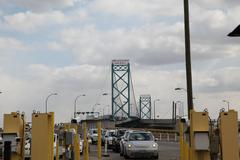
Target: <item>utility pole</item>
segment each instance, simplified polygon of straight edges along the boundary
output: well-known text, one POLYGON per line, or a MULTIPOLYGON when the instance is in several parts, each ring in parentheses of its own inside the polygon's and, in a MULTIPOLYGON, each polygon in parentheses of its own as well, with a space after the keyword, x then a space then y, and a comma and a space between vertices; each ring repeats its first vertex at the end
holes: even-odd
POLYGON ((75 98, 74 103, 74 118, 76 118, 76 116, 77 110, 76 112, 77 104, 77 99, 82 96, 87 96, 84 94, 80 94, 82 95, 79 95, 75 98))
POLYGON ((156 114, 155 109, 156 105, 156 101, 160 101, 160 99, 155 99, 154 102, 154 121, 156 119, 155 114, 156 114))
POLYGON ((192 81, 191 64, 191 57, 190 34, 189 16, 189 4, 188 0, 184 0, 184 16, 185 34, 185 54, 186 68, 186 72, 187 88, 187 92, 188 110, 188 119, 190 119, 190 110, 194 109, 193 108, 192 91, 192 81))

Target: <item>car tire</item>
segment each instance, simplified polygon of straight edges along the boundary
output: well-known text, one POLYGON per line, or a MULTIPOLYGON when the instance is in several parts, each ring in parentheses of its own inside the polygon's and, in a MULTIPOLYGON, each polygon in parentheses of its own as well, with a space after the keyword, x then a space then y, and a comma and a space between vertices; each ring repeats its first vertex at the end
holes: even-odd
POLYGON ((120 156, 123 156, 123 152, 120 148, 120 156))
POLYGON ((126 159, 130 158, 126 155, 124 155, 124 158, 126 159))
POLYGON ((159 157, 158 155, 153 157, 155 160, 160 158, 159 157))
POLYGON ((128 159, 129 157, 127 154, 125 150, 124 149, 123 155, 125 159, 128 159))

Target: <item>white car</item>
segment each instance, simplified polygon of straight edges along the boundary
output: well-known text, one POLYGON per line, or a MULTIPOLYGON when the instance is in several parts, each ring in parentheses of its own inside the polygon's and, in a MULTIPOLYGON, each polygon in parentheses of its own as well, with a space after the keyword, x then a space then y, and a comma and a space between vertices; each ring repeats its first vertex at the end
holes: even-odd
POLYGON ((80 147, 80 154, 83 154, 83 152, 84 140, 81 139, 79 143, 80 147))
POLYGON ((112 148, 113 144, 113 138, 115 135, 115 130, 107 130, 105 134, 105 140, 107 143, 108 148, 112 148))
POLYGON ((125 142, 123 145, 123 156, 126 158, 151 158, 158 159, 158 145, 155 141, 155 139, 151 132, 141 131, 130 131, 129 134, 125 138, 125 142))
POLYGON ((120 156, 123 156, 124 150, 124 144, 126 143, 125 139, 126 140, 130 131, 131 130, 127 130, 124 135, 120 141, 120 156))
POLYGON ((89 132, 89 134, 92 144, 97 144, 98 140, 98 129, 94 128, 95 129, 90 129, 89 132))
POLYGON ((1 135, 0 137, 0 159, 2 157, 3 151, 3 141, 1 135))
POLYGON ((31 155, 31 148, 30 139, 29 139, 25 141, 25 157, 30 157, 31 155))

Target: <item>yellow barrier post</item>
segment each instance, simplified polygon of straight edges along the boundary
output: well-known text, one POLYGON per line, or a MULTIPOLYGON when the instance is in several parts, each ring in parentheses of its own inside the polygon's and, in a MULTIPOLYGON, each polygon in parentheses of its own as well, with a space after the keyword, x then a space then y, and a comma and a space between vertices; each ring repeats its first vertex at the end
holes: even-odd
MULTIPOLYGON (((74 159, 76 160, 80 160, 80 138, 78 132, 78 125, 75 123, 64 123, 64 126, 65 134, 67 134, 67 132, 69 132, 73 133, 74 131, 73 144, 66 144, 66 135, 65 136, 65 143, 64 141, 65 150, 71 149, 69 150, 72 151, 73 151, 74 155, 74 159)), ((64 153, 63 160, 69 159, 70 158, 66 156, 66 153, 65 155, 64 153)))
POLYGON ((210 149, 209 130, 209 117, 207 112, 196 112, 192 110, 191 109, 190 116, 190 135, 191 141, 190 139, 191 144, 190 149, 190 160, 210 160, 210 154, 209 147, 210 149))
POLYGON ((80 149, 79 144, 80 140, 78 135, 77 132, 74 136, 74 160, 80 160, 80 149))
POLYGON ((99 121, 97 122, 98 132, 98 160, 101 160, 102 158, 102 151, 101 140, 102 135, 101 131, 102 133, 101 128, 101 121, 99 121))
POLYGON ((56 141, 56 160, 59 160, 59 143, 58 139, 54 140, 56 141))
POLYGON ((24 160, 25 142, 25 118, 24 114, 22 114, 15 112, 10 113, 12 114, 5 114, 4 113, 3 135, 2 133, 3 138, 3 142, 7 141, 10 142, 11 140, 11 144, 16 144, 16 146, 14 150, 12 150, 9 156, 10 156, 11 160, 24 160), (16 140, 19 139, 18 141, 16 140))
POLYGON ((33 113, 32 116, 32 136, 31 159, 34 160, 53 160, 54 156, 54 113, 52 112, 48 113, 33 113))
POLYGON ((189 160, 190 154, 189 156, 190 153, 189 148, 189 144, 185 141, 183 141, 184 152, 183 156, 183 160, 189 160))
POLYGON ((238 119, 237 112, 233 110, 229 110, 229 112, 221 112, 220 115, 220 142, 221 146, 222 160, 239 160, 239 156, 238 135, 238 119))
POLYGON ((83 123, 84 131, 84 160, 89 160, 88 144, 87 129, 87 122, 85 122, 83 123))
POLYGON ((185 160, 184 157, 184 126, 183 121, 182 123, 180 118, 179 120, 179 137, 180 151, 180 160, 185 160))

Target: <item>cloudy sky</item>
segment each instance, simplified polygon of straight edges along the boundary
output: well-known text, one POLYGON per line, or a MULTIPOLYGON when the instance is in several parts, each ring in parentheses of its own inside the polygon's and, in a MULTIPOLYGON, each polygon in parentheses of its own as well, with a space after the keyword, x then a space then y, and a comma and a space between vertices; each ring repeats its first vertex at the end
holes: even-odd
MULTIPOLYGON (((33 110, 44 111, 44 101, 48 94, 56 92, 60 95, 49 98, 49 111, 55 111, 57 121, 67 121, 72 117, 74 99, 78 95, 83 93, 88 96, 79 98, 78 105, 78 111, 89 111, 95 103, 101 103, 97 110, 105 107, 105 112, 109 110, 106 106, 110 104, 110 96, 100 96, 105 92, 110 93, 111 76, 110 64, 112 59, 129 59, 131 64, 131 71, 137 100, 140 94, 151 94, 152 99, 158 98, 162 101, 157 103, 157 115, 163 118, 171 117, 171 101, 183 100, 186 108, 186 93, 182 91, 174 91, 175 87, 186 87, 185 77, 184 46, 183 4, 181 0, 40 0, 0 0, 0 90, 4 93, 0 94, 0 116, 2 125, 2 114, 17 110, 25 111, 29 120, 33 110)), ((240 43, 240 38, 230 38, 225 36, 240 23, 240 3, 236 0, 190 0, 190 7, 193 81, 194 101, 196 110, 201 111, 205 108, 209 110, 212 117, 216 118, 220 109, 227 106, 221 100, 226 99, 230 101, 231 108, 240 110, 240 43)))

